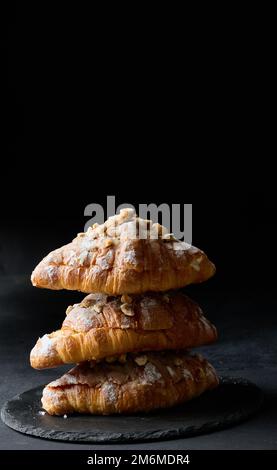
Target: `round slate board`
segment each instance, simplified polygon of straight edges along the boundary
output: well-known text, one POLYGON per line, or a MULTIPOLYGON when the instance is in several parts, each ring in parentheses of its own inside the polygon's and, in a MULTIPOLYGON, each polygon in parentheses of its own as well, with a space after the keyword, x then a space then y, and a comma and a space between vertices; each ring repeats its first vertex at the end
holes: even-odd
POLYGON ((42 410, 40 400, 43 386, 35 388, 18 395, 6 402, 1 411, 1 417, 4 423, 15 430, 30 435, 48 439, 80 442, 115 443, 170 439, 208 433, 226 428, 245 420, 259 410, 263 402, 263 393, 257 386, 241 378, 223 377, 217 389, 210 391, 195 399, 180 406, 147 414, 103 416, 83 415, 72 415, 67 418, 51 416, 47 414, 42 415, 38 412, 42 410))

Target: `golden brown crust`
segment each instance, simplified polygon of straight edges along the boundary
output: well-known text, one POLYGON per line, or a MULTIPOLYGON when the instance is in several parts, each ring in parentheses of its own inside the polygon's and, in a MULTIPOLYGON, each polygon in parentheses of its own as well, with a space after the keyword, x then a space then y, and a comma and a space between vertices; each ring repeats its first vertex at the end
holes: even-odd
POLYGON ((163 353, 147 353, 146 358, 132 356, 128 358, 125 364, 116 363, 112 364, 103 363, 97 364, 84 363, 76 367, 59 379, 46 386, 43 392, 42 405, 49 414, 56 415, 62 415, 76 412, 80 413, 105 414, 147 412, 159 408, 169 407, 185 402, 218 385, 218 380, 215 370, 204 358, 198 355, 192 355, 174 351, 163 353))
POLYGON ((40 262, 33 272, 31 278, 33 285, 41 288, 77 290, 87 293, 94 292, 101 292, 112 295, 120 295, 126 293, 140 293, 151 291, 157 292, 180 288, 192 283, 197 283, 205 281, 215 274, 215 267, 201 250, 176 240, 172 237, 165 238, 165 229, 157 224, 140 219, 132 212, 125 210, 102 225, 94 228, 90 228, 86 233, 82 233, 70 243, 52 252, 40 262), (132 238, 132 232, 139 228, 142 238, 132 238), (156 233, 157 239, 150 238, 156 233))
POLYGON ((166 294, 151 293, 129 297, 129 304, 124 304, 125 298, 111 298, 98 294, 90 294, 80 303, 68 309, 68 314, 61 329, 38 340, 31 353, 30 358, 32 367, 39 369, 53 367, 66 363, 77 363, 90 360, 96 360, 115 355, 136 351, 178 349, 185 349, 213 342, 217 339, 217 332, 215 327, 204 317, 201 309, 196 303, 180 292, 170 292, 166 294), (127 309, 127 315, 123 313, 127 309))

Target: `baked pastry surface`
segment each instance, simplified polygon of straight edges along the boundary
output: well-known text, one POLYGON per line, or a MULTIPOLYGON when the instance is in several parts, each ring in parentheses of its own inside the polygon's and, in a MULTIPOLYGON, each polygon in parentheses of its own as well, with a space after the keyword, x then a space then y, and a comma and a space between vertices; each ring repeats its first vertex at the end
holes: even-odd
POLYGON ((130 355, 124 364, 117 362, 110 364, 105 362, 100 364, 90 363, 82 363, 55 381, 46 386, 43 392, 42 401, 43 408, 51 415, 63 415, 75 412, 108 415, 108 414, 146 412, 160 408, 170 407, 187 401, 218 385, 218 379, 214 368, 202 356, 173 351, 175 352, 146 353, 148 355, 130 355))
POLYGON ((41 261, 33 272, 31 278, 33 285, 41 288, 77 290, 87 293, 98 292, 114 295, 120 295, 126 293, 141 293, 149 291, 164 291, 181 288, 189 284, 203 282, 210 278, 215 272, 215 266, 209 260, 203 251, 177 240, 162 226, 151 221, 138 218, 132 209, 123 209, 120 214, 109 218, 104 224, 89 228, 86 233, 81 233, 70 243, 52 252, 41 261))
POLYGON ((173 291, 164 294, 158 293, 149 293, 142 295, 115 297, 98 294, 90 294, 79 304, 67 308, 67 316, 62 325, 62 329, 40 338, 31 352, 30 359, 32 367, 39 369, 53 367, 66 363, 77 363, 85 361, 101 359, 106 357, 130 352, 150 350, 186 349, 217 341, 217 329, 204 316, 199 306, 189 298, 182 293, 173 291))

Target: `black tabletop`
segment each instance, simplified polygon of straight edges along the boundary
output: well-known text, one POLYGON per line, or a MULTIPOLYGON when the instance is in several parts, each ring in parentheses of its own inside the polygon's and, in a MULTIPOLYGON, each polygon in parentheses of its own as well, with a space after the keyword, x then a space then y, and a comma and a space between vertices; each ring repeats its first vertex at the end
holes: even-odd
MULTIPOLYGON (((206 314, 218 327, 220 338, 216 344, 198 349, 210 360, 221 375, 241 376, 256 383, 265 392, 266 400, 264 409, 249 421, 227 430, 191 438, 166 441, 134 444, 114 445, 77 444, 44 440, 17 433, 0 422, 0 449, 88 449, 92 450, 103 449, 238 449, 277 449, 277 379, 276 368, 277 346, 277 300, 270 292, 260 291, 258 287, 254 290, 248 290, 216 292, 204 286, 194 286, 186 291, 199 302, 206 314)), ((38 337, 59 327, 63 319, 66 306, 82 298, 82 294, 74 292, 54 292, 32 288, 27 276, 1 277, 0 284, 0 345, 1 363, 0 406, 15 394, 57 378, 68 366, 50 370, 40 371, 33 370, 29 364, 29 353, 38 337)))

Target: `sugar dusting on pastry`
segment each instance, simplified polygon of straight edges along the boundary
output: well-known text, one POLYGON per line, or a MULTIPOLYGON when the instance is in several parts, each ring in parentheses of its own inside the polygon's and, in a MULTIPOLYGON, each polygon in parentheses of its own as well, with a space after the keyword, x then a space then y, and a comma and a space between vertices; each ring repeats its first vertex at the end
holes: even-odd
POLYGON ((101 225, 95 225, 88 228, 86 235, 93 240, 99 240, 99 243, 105 237, 110 237, 114 239, 126 240, 139 238, 142 239, 157 239, 166 236, 168 240, 168 229, 158 223, 154 223, 150 220, 143 219, 136 216, 135 210, 130 208, 126 208, 121 210, 119 214, 109 217, 105 223, 101 225))
POLYGON ((52 282, 55 276, 57 271, 57 267, 55 266, 50 266, 52 265, 45 267, 45 272, 50 281, 51 282, 52 282))
POLYGON ((203 358, 197 355, 191 355, 185 352, 176 354, 169 352, 150 352, 146 354, 132 355, 124 359, 122 364, 117 356, 111 364, 106 361, 91 368, 89 363, 80 364, 55 382, 51 383, 44 388, 42 401, 43 407, 49 414, 67 415, 75 411, 87 412, 98 414, 105 414, 144 411, 150 410, 160 407, 160 399, 169 406, 180 403, 217 385, 218 381, 213 367, 203 358), (176 383, 180 384, 177 395, 176 390, 176 383), (179 366, 175 366, 177 358, 179 366), (80 395, 80 404, 77 400, 80 395))
POLYGON ((123 314, 120 320, 120 328, 122 329, 126 329, 131 328, 133 323, 132 322, 132 317, 128 316, 123 314))
POLYGON ((111 268, 114 256, 112 250, 109 250, 105 255, 97 258, 96 262, 99 267, 103 270, 107 270, 111 268))
POLYGON ((48 357, 55 355, 55 350, 54 345, 56 340, 54 338, 50 338, 49 335, 45 334, 42 338, 39 339, 37 344, 33 349, 30 354, 34 356, 38 355, 40 356, 40 355, 48 357))
POLYGON ((143 379, 148 383, 154 383, 160 380, 162 376, 161 374, 155 365, 148 361, 144 368, 143 379))
POLYGON ((86 250, 85 250, 81 252, 77 259, 79 265, 80 264, 82 267, 88 260, 89 256, 89 252, 86 250))
POLYGON ((141 310, 142 308, 143 313, 148 312, 150 308, 157 307, 157 306, 159 302, 158 301, 155 297, 152 297, 147 295, 142 298, 140 302, 141 310))
POLYGON ((117 387, 111 382, 105 382, 101 387, 101 391, 103 394, 108 403, 114 403, 116 400, 118 396, 117 387))
POLYGON ((51 382, 48 386, 49 387, 52 389, 57 389, 60 387, 67 385, 76 385, 79 383, 78 378, 74 375, 70 373, 66 373, 61 377, 51 382))
POLYGON ((95 323, 95 317, 97 316, 97 312, 95 310, 91 309, 82 309, 82 311, 75 317, 71 319, 74 321, 74 326, 77 332, 78 331, 87 331, 94 327, 95 323))
POLYGON ((133 265, 137 265, 138 263, 138 262, 135 251, 132 248, 132 250, 124 252, 122 258, 122 263, 127 264, 133 265))
POLYGON ((63 391, 55 388, 53 389, 51 389, 51 384, 48 385, 48 386, 44 388, 42 398, 42 403, 44 408, 49 412, 49 411, 44 405, 44 401, 47 402, 51 403, 51 406, 54 406, 52 405, 59 407, 61 403, 61 400, 63 395, 63 391))

